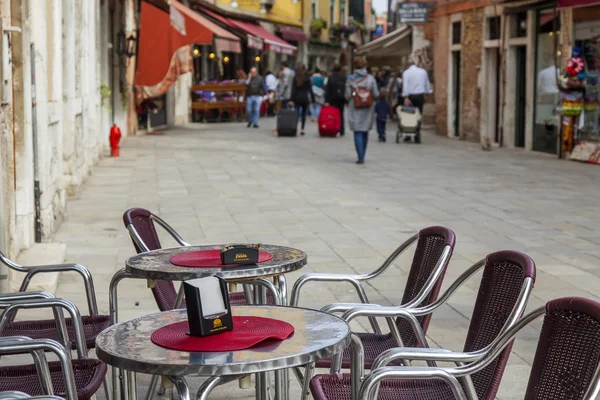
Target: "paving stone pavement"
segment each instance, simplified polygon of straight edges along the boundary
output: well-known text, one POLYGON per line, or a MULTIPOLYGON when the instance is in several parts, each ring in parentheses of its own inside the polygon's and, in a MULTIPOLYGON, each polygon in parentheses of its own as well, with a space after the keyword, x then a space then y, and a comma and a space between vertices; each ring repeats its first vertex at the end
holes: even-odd
MULTIPOLYGON (((372 131, 365 165, 356 165, 352 135, 334 139, 317 137, 315 124, 309 123, 306 137, 276 138, 272 120, 261 120, 261 129, 246 129, 244 124, 191 125, 168 131, 163 135, 127 138, 119 158, 105 158, 96 166, 77 199, 68 202, 68 217, 56 234, 56 241, 67 244, 67 261, 84 264, 93 272, 101 312, 108 313, 108 285, 111 277, 135 251, 122 224, 122 213, 131 206, 151 209, 171 224, 187 241, 197 243, 257 242, 287 245, 304 250, 309 255, 309 266, 287 278, 290 285, 300 274, 310 272, 365 272, 376 268, 397 246, 421 228, 439 224, 452 228, 457 234, 456 249, 445 280, 444 289, 470 265, 494 250, 511 249, 524 251, 535 259, 538 269, 536 285, 527 309, 537 308, 550 299, 571 294, 597 299, 600 285, 600 184, 600 170, 595 166, 562 161, 543 154, 502 149, 483 152, 478 145, 425 134, 421 145, 378 143, 372 131)), ((479 283, 473 278, 432 319, 428 335, 434 345, 461 350, 479 283)), ((502 400, 522 398, 540 326, 539 322, 518 335, 498 396, 502 400)), ((412 253, 405 255, 381 278, 368 283, 366 289, 372 303, 399 304, 412 253)), ((125 281, 120 292, 120 320, 157 310, 144 281, 125 281)), ((306 289, 299 304, 316 308, 331 302, 358 300, 350 286, 315 284, 306 289)), ((86 302, 77 276, 62 275, 57 294, 74 300, 83 308, 86 302)), ((240 390, 235 383, 216 389, 212 398, 253 398, 253 390, 240 390)), ((291 398, 298 398, 300 388, 291 378, 291 398)), ((149 378, 140 377, 140 397, 144 392, 149 378)), ((387 138, 393 138, 394 130, 390 123, 387 138)), ((363 320, 354 327, 367 328, 363 320)))

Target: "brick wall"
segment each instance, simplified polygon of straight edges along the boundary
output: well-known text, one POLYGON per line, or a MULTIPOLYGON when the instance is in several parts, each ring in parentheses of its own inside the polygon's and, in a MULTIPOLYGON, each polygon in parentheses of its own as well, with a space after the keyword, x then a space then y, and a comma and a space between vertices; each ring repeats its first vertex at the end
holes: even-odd
POLYGON ((433 86, 435 102, 435 122, 438 134, 443 135, 447 135, 448 103, 447 99, 448 93, 448 60, 450 55, 449 48, 449 17, 446 15, 435 16, 435 21, 433 47, 433 52, 434 64, 433 68, 434 81, 433 86))

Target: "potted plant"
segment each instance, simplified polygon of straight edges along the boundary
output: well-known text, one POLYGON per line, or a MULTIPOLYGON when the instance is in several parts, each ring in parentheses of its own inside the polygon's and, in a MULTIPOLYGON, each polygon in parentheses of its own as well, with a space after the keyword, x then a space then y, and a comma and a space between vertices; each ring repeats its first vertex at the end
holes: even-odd
POLYGON ((310 30, 311 36, 316 38, 320 36, 322 30, 327 28, 327 22, 322 18, 317 18, 313 20, 312 19, 310 26, 310 30))
POLYGON ((355 27, 355 31, 357 30, 363 32, 366 30, 365 25, 359 22, 360 21, 353 20, 351 25, 354 29, 355 27))
POLYGON ((343 31, 343 25, 342 25, 339 23, 335 23, 331 26, 330 31, 330 33, 332 37, 340 37, 343 31))

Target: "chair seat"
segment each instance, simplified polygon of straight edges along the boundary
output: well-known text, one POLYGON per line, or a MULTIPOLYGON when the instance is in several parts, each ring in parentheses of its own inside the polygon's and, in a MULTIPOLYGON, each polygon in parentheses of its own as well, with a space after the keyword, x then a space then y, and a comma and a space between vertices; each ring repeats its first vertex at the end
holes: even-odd
MULTIPOLYGON (((15 321, 8 324, 0 336, 27 336, 33 339, 40 339, 45 338, 60 341, 57 325, 55 320, 32 320, 30 321, 15 321)), ((110 325, 110 317, 106 315, 95 315, 91 316, 83 316, 82 319, 87 349, 95 348, 95 340, 98 334, 110 325)), ((66 321, 67 328, 71 344, 75 347, 75 336, 73 322, 69 317, 66 321)))
MULTIPOLYGON (((5 391, 20 391, 26 393, 31 396, 39 396, 44 394, 42 390, 35 366, 29 365, 12 366, 0 367, 0 392, 5 391)), ((95 394, 100 387, 107 370, 107 365, 97 359, 85 359, 83 360, 73 360, 72 362, 78 396, 78 400, 88 400, 95 394)), ((59 362, 48 363, 55 394, 60 397, 66 397, 66 388, 62 368, 59 362)))
MULTIPOLYGON (((379 393, 378 400, 455 400, 450 387, 445 383, 439 380, 385 380, 381 382, 379 393)), ((315 400, 350 400, 350 374, 336 375, 318 375, 313 378, 310 383, 310 389, 315 400)))
MULTIPOLYGON (((395 340, 391 334, 358 333, 357 334, 361 340, 364 347, 365 365, 365 369, 370 369, 375 359, 383 352, 388 349, 398 347, 395 340)), ((350 349, 346 348, 343 352, 342 369, 350 369, 350 349)), ((331 368, 331 358, 319 360, 316 364, 317 368, 331 368)), ((413 346, 405 346, 408 347, 415 347, 413 346)))

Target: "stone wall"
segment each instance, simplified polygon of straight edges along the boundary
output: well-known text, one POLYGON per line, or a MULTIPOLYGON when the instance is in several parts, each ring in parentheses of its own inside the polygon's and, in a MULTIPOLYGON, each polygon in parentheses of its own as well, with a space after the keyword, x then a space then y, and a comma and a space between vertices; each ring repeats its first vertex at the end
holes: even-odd
MULTIPOLYGON (((10 35, 12 62, 9 70, 12 89, 12 107, 4 107, 0 112, 0 132, 3 136, 0 145, 3 166, 2 182, 9 181, 15 190, 11 197, 2 191, 3 218, 13 215, 9 221, 16 221, 9 234, 10 243, 0 243, 0 250, 14 257, 19 250, 29 248, 35 241, 35 212, 34 173, 36 161, 40 188, 41 241, 49 241, 67 213, 67 197, 77 195, 77 190, 91 172, 92 167, 102 155, 108 153, 108 136, 113 114, 111 97, 101 86, 115 92, 115 103, 120 104, 119 90, 110 79, 109 45, 111 41, 108 2, 92 2, 84 0, 49 0, 42 2, 35 0, 0 0, 5 16, 8 9, 11 14, 6 24, 21 28, 21 33, 10 35), (34 155, 34 133, 37 137, 37 161, 34 155), (34 94, 36 98, 35 113, 32 107, 34 94)), ((114 113, 115 119, 124 120, 124 112, 120 106, 114 113)))
POLYGON ((461 93, 461 119, 460 121, 461 131, 459 136, 463 139, 476 142, 480 142, 480 126, 481 96, 479 84, 479 77, 483 55, 483 36, 484 15, 483 8, 479 8, 463 13, 462 28, 463 36, 461 50, 461 84, 462 88, 461 93))
POLYGON ((435 120, 436 129, 438 134, 447 136, 448 132, 448 61, 450 56, 449 43, 449 30, 450 20, 447 15, 435 16, 435 22, 433 48, 433 57, 435 61, 433 66, 434 84, 435 120))

